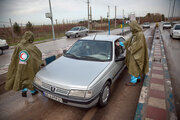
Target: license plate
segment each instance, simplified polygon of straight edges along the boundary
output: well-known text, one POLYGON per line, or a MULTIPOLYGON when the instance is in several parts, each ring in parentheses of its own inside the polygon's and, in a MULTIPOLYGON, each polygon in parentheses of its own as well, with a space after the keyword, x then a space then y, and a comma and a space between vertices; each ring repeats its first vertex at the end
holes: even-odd
POLYGON ((54 95, 44 92, 44 95, 47 97, 52 99, 61 103, 63 103, 62 98, 60 98, 54 95))

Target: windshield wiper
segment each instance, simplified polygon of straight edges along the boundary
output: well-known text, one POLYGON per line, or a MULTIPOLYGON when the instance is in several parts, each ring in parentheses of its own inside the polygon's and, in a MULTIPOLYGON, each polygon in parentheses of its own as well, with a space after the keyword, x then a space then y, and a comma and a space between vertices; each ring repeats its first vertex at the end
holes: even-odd
POLYGON ((101 59, 90 56, 81 56, 81 58, 91 60, 93 60, 104 61, 102 60, 101 59))
POLYGON ((80 58, 75 55, 70 53, 66 53, 65 56, 67 57, 76 58, 74 59, 78 59, 80 58))

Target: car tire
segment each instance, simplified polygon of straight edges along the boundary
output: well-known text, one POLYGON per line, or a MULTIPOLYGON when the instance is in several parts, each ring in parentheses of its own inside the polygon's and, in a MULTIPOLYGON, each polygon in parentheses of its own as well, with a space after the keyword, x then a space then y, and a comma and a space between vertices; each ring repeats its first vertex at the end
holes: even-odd
POLYGON ((80 35, 77 34, 75 34, 75 38, 76 38, 80 35))
POLYGON ((173 34, 172 32, 172 39, 174 39, 173 34))
POLYGON ((108 104, 108 102, 110 94, 110 83, 108 80, 104 85, 102 89, 99 97, 99 101, 98 105, 101 107, 103 107, 108 104))
POLYGON ((88 36, 88 33, 86 31, 85 36, 88 36))
POLYGON ((0 55, 4 54, 3 53, 3 50, 1 48, 0 50, 0 55))

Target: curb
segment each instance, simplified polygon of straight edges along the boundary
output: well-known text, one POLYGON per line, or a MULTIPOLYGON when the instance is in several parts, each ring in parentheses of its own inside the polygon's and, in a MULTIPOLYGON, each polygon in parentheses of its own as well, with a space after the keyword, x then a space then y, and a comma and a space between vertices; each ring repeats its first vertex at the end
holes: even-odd
MULTIPOLYGON (((160 39, 162 54, 162 62, 161 60, 163 67, 164 81, 165 85, 164 83, 166 98, 165 96, 166 103, 167 115, 167 119, 172 120, 177 120, 177 118, 174 103, 174 98, 173 98, 171 82, 169 73, 167 63, 165 52, 164 50, 163 39, 162 35, 160 30, 158 29, 159 30, 160 34, 160 39)), ((148 100, 148 98, 150 87, 150 83, 152 68, 152 63, 154 52, 155 40, 154 42, 155 36, 154 34, 154 36, 152 46, 152 47, 149 60, 149 71, 145 77, 141 91, 138 104, 137 103, 137 107, 135 115, 134 120, 144 120, 146 117, 146 112, 148 100)), ((157 29, 155 29, 155 33, 156 35, 156 31, 157 29)))

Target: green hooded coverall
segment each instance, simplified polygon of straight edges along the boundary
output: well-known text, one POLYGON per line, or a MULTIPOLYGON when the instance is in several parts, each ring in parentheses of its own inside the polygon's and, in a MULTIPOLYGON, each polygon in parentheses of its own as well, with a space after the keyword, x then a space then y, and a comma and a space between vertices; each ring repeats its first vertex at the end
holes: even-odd
POLYGON ((40 50, 34 45, 32 44, 34 40, 34 36, 32 32, 28 31, 24 34, 23 38, 20 43, 16 46, 13 54, 11 60, 11 62, 8 69, 7 78, 5 86, 6 91, 7 90, 13 90, 17 91, 23 89, 23 88, 27 88, 31 90, 34 90, 33 85, 32 85, 35 75, 38 71, 40 69, 40 65, 44 64, 43 63, 42 58, 42 54, 40 50))
POLYGON ((141 28, 136 21, 131 21, 133 22, 129 23, 132 33, 132 35, 129 39, 122 43, 125 45, 126 51, 126 64, 128 69, 128 73, 134 76, 135 77, 137 77, 141 75, 146 74, 149 70, 149 62, 147 46, 145 37, 143 33, 141 28))

